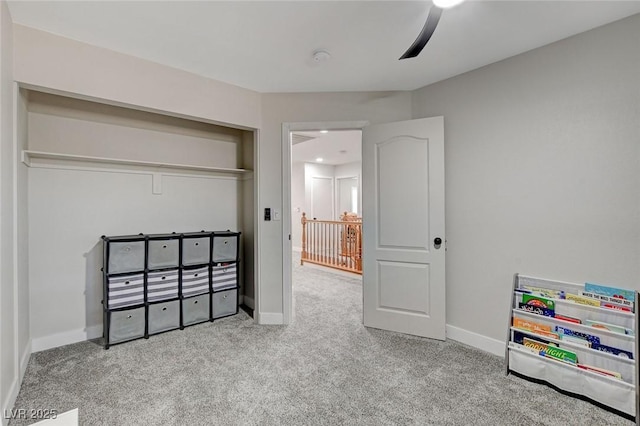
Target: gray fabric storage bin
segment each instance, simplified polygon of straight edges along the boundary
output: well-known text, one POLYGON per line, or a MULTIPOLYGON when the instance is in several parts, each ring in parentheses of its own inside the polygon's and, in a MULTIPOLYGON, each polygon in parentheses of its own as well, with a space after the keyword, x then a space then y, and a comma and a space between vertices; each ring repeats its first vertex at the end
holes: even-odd
POLYGON ((209 292, 209 266, 195 269, 182 269, 182 296, 185 297, 193 296, 209 292))
POLYGON ((148 330, 149 334, 154 334, 174 329, 179 328, 180 310, 179 300, 169 302, 153 304, 148 306, 149 312, 148 321, 149 319, 148 330))
POLYGON ((138 271, 143 271, 145 267, 145 241, 110 242, 106 243, 109 244, 108 274, 131 272, 138 271))
POLYGON ((150 239, 148 243, 148 267, 152 269, 179 267, 179 239, 157 240, 152 240, 150 239))
POLYGON ((238 245, 239 235, 216 235, 214 232, 213 239, 213 245, 212 262, 233 262, 237 260, 238 254, 238 245))
POLYGON ((208 264, 210 260, 210 236, 203 236, 205 237, 189 238, 183 238, 182 243, 182 254, 183 256, 182 261, 183 265, 187 265, 208 264))
POLYGON ((114 309, 137 305, 144 303, 144 273, 125 275, 112 277, 108 277, 107 288, 107 305, 108 309, 114 309))
POLYGON ((153 302, 178 298, 178 283, 179 273, 177 269, 174 270, 158 271, 148 272, 147 279, 147 302, 153 302))
POLYGON ((238 306, 237 305, 237 288, 232 290, 228 290, 212 294, 213 312, 213 318, 218 318, 230 315, 236 314, 238 306))
POLYGON ((209 314, 210 298, 210 294, 208 293, 182 300, 183 324, 185 326, 209 320, 210 318, 209 314))
POLYGON ((109 313, 110 317, 109 332, 109 343, 112 344, 143 337, 145 332, 145 307, 135 308, 135 309, 119 311, 114 311, 109 313))
POLYGON ((218 265, 212 267, 212 288, 214 292, 237 287, 238 284, 237 279, 237 263, 232 263, 234 264, 218 265))

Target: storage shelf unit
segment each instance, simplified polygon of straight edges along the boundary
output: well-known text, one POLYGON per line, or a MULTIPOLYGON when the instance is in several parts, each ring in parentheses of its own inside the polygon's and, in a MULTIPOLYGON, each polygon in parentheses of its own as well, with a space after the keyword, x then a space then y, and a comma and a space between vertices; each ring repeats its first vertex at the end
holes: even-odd
POLYGON ((515 274, 505 357, 506 374, 515 373, 521 377, 547 384, 564 393, 587 400, 640 424, 640 397, 638 392, 639 378, 637 329, 639 331, 637 312, 638 292, 629 291, 633 296, 633 311, 628 311, 584 304, 597 304, 598 299, 576 297, 579 301, 567 300, 572 295, 581 295, 585 289, 584 285, 531 277, 515 274), (577 361, 563 361, 549 355, 555 347, 575 354, 577 361), (524 303, 541 309, 532 308, 535 312, 526 311, 524 303), (586 321, 594 321, 601 324, 593 327, 586 321), (545 301, 550 301, 554 309, 549 309, 549 305, 544 305, 545 301))
POLYGON ((227 231, 201 232, 177 234, 135 235, 103 237, 103 275, 104 347, 156 334, 236 314, 238 310, 240 232, 227 231))

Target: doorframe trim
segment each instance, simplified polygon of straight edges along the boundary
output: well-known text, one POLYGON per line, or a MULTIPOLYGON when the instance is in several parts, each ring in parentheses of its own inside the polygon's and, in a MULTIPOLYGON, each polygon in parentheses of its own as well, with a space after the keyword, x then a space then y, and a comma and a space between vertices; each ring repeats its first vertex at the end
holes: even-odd
POLYGON ((358 120, 356 121, 328 121, 306 122, 283 122, 281 135, 282 145, 282 245, 283 249, 282 258, 282 268, 283 289, 282 296, 283 318, 283 324, 290 324, 293 318, 292 305, 292 243, 290 236, 292 231, 291 192, 291 175, 292 161, 290 133, 294 131, 339 130, 362 130, 371 123, 366 120, 358 120))

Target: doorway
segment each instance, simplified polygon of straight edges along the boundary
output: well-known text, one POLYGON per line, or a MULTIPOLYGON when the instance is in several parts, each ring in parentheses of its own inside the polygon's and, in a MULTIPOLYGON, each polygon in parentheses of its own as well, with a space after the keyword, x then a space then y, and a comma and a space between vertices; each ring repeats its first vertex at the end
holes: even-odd
POLYGON ((362 129, 369 123, 365 121, 349 122, 284 123, 282 128, 283 156, 283 253, 283 303, 284 323, 289 324, 292 320, 292 266, 295 249, 297 259, 302 250, 302 227, 301 220, 304 212, 306 218, 329 222, 337 222, 346 212, 350 215, 361 215, 361 153, 362 129))

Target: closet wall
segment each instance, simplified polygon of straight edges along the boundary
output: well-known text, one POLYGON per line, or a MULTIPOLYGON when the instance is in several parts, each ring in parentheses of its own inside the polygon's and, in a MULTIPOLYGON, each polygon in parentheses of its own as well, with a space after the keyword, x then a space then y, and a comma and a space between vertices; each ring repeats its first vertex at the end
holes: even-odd
MULTIPOLYGON (((253 283, 253 152, 254 134, 250 131, 234 129, 205 123, 31 91, 28 100, 28 152, 24 161, 30 165, 28 172, 30 290, 31 294, 31 331, 34 351, 100 336, 102 331, 101 235, 145 234, 207 230, 240 230, 243 234, 241 282, 253 283), (60 309, 71 305, 74 309, 60 309)), ((253 301, 253 284, 247 292, 253 301)))

